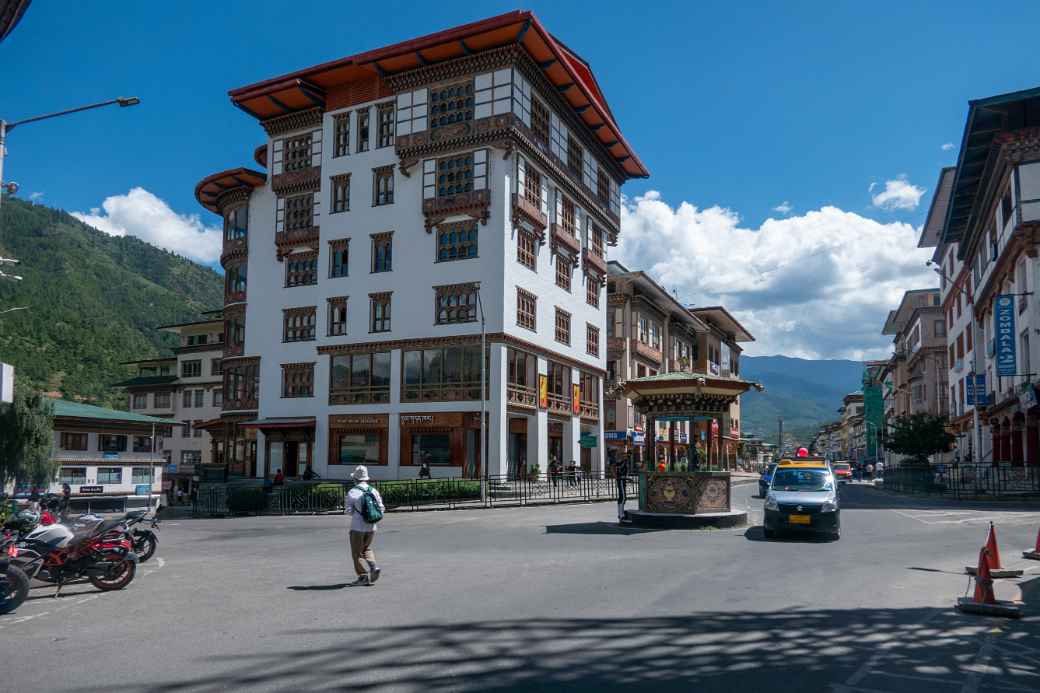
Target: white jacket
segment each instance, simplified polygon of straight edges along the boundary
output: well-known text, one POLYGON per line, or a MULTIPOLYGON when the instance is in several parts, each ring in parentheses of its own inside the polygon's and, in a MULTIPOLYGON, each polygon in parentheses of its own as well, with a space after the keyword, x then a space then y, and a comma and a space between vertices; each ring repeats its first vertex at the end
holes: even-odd
POLYGON ((350 530, 360 532, 375 532, 377 526, 366 521, 362 513, 364 492, 370 489, 376 500, 380 511, 385 512, 385 506, 377 489, 365 482, 361 482, 348 492, 345 505, 345 513, 352 516, 350 530))

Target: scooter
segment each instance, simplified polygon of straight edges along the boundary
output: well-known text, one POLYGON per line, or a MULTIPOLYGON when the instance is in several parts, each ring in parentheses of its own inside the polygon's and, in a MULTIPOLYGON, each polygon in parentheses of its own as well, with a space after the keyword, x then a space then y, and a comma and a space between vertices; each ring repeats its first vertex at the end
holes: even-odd
POLYGON ((30 583, 29 579, 23 570, 16 565, 12 564, 8 555, 9 547, 13 549, 13 540, 9 539, 0 542, 0 581, 0 614, 6 614, 15 610, 24 602, 28 595, 30 583))

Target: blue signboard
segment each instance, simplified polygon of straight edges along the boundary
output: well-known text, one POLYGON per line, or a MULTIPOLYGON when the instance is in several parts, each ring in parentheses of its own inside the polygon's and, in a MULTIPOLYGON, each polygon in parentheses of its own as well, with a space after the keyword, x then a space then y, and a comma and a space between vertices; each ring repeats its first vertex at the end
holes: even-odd
POLYGON ((636 431, 632 435, 632 441, 633 445, 643 445, 645 442, 645 437, 644 433, 636 431))
POLYGON ((997 375, 1002 376, 1014 376, 1017 372, 1017 359, 1014 310, 1015 306, 1014 295, 998 295, 996 299, 994 316, 995 328, 995 346, 997 365, 997 375))
POLYGON ((135 486, 135 495, 149 495, 151 491, 151 485, 147 484, 140 484, 135 486))
POLYGON ((173 474, 177 472, 177 463, 170 463, 166 465, 166 469, 167 473, 173 474))
POLYGON ((102 456, 103 460, 119 460, 119 452, 104 452, 102 456))
POLYGON ((986 389, 986 374, 975 374, 974 378, 970 373, 966 380, 966 404, 969 406, 986 406, 989 404, 988 399, 988 393, 986 389))
POLYGON ((619 441, 623 441, 627 440, 628 435, 628 431, 604 431, 604 439, 607 440, 619 441))

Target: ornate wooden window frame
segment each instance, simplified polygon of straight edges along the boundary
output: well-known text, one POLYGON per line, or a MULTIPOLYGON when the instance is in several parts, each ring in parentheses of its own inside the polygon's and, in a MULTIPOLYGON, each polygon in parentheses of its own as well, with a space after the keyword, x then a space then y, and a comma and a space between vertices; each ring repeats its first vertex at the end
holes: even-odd
POLYGON ((447 325, 477 322, 477 292, 480 284, 473 282, 448 285, 437 286, 433 287, 435 296, 434 302, 435 316, 434 325, 447 325), (452 299, 456 299, 458 302, 452 303, 452 299))
POLYGON ((314 361, 305 363, 281 363, 282 375, 282 383, 281 398, 314 398, 314 361))

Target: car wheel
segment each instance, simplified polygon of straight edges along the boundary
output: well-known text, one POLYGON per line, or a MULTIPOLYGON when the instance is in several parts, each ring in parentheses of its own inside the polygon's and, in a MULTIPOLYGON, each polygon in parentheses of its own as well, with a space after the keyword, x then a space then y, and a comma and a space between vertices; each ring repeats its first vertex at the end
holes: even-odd
POLYGON ((840 530, 836 530, 831 533, 831 539, 835 541, 839 540, 840 538, 840 530))
POLYGON ((774 539, 776 536, 776 531, 772 529, 764 528, 763 532, 766 539, 774 539))

